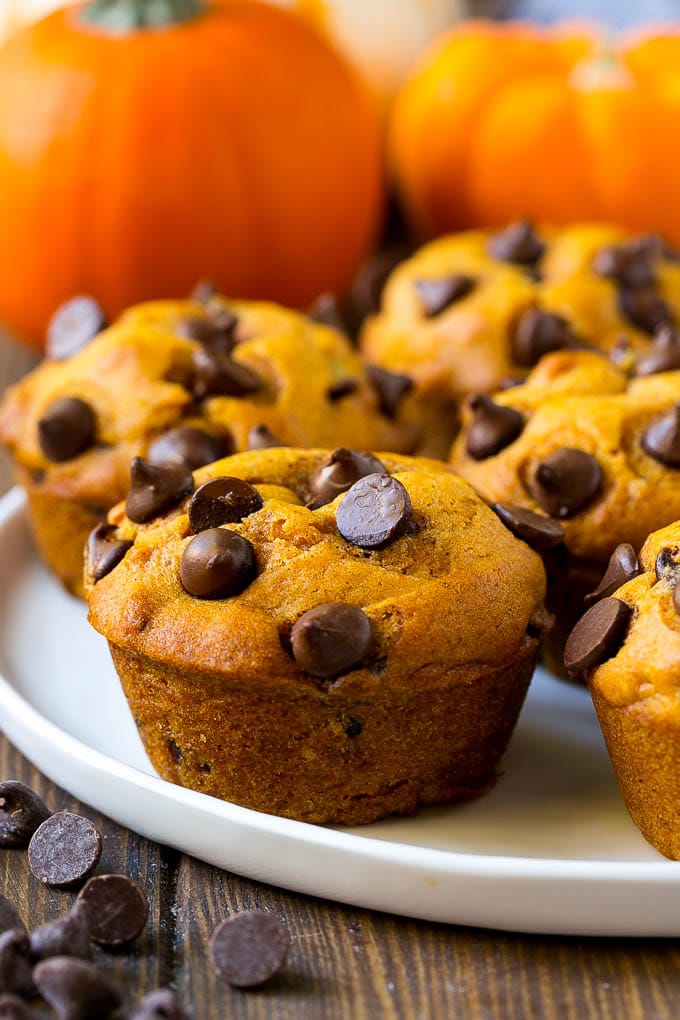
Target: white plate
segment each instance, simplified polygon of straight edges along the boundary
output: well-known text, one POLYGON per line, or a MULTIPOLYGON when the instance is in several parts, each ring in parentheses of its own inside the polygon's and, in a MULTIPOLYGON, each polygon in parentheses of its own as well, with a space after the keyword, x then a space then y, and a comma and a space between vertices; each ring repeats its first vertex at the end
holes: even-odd
POLYGON ((144 752, 122 694, 104 642, 86 623, 84 606, 64 593, 38 561, 29 536, 21 493, 14 491, 0 502, 0 670, 1 726, 12 742, 52 780, 127 827, 228 870, 292 889, 358 905, 433 920, 527 932, 591 935, 680 936, 680 863, 667 862, 648 846, 628 818, 611 771, 587 692, 538 673, 504 764, 504 774, 490 795, 465 805, 425 810, 415 818, 389 820, 352 830, 315 826, 261 814, 171 785, 156 776, 144 752))

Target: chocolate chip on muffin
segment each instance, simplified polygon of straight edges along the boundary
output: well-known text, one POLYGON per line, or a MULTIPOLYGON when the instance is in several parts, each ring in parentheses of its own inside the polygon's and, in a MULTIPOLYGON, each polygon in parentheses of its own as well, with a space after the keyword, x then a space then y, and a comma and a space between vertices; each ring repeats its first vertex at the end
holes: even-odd
POLYGON ((416 281, 415 286, 426 318, 433 318, 439 315, 453 304, 470 294, 477 284, 473 277, 457 274, 452 276, 438 279, 420 279, 416 281))
POLYGON ((412 520, 412 506, 408 492, 400 481, 386 474, 373 473, 360 479, 349 490, 338 507, 336 518, 339 533, 350 543, 365 549, 379 549, 392 542, 404 534, 412 520))
POLYGON ((599 584, 592 592, 585 596, 584 601, 585 605, 591 605, 600 600, 614 594, 623 584, 639 575, 641 569, 634 549, 630 543, 620 543, 612 554, 606 570, 599 584))
POLYGON ((91 533, 88 539, 87 550, 88 566, 95 584, 109 574, 122 560, 133 544, 132 541, 115 538, 116 529, 102 521, 91 533))
POLYGON ((524 426, 524 418, 521 413, 511 408, 494 403, 488 395, 476 394, 468 397, 468 404, 474 415, 467 433, 466 446, 468 454, 476 460, 482 460, 494 455, 514 441, 520 434, 524 426))
POLYGON ((222 457, 233 451, 233 444, 224 434, 219 438, 204 430, 193 427, 183 426, 162 433, 149 447, 146 456, 147 463, 162 467, 168 466, 183 467, 191 472, 222 457))
POLYGON ((221 528, 211 528, 196 535, 185 548, 180 565, 180 578, 184 590, 195 598, 208 599, 221 599, 240 594, 254 579, 257 572, 257 565, 252 545, 249 541, 233 531, 221 528))
POLYGON ((498 260, 523 265, 535 265, 542 257, 545 252, 545 244, 535 231, 533 225, 530 221, 524 220, 512 224, 500 232, 492 236, 489 242, 489 250, 492 256, 498 260))
POLYGON ((323 679, 333 678, 356 668, 365 661, 373 646, 372 628, 369 619, 360 608, 341 603, 318 605, 304 613, 293 625, 290 638, 293 655, 297 665, 307 673, 323 679))
POLYGON ((582 450, 570 448, 562 448, 545 457, 538 465, 530 485, 534 496, 540 507, 553 517, 562 518, 570 517, 584 509, 600 492, 603 480, 602 470, 596 458, 582 450))
POLYGON ((126 512, 129 518, 136 523, 144 523, 177 505, 194 490, 194 482, 192 473, 187 468, 171 466, 160 467, 149 463, 137 456, 130 464, 130 490, 126 503, 126 512))
POLYGON ((48 326, 46 338, 46 353, 49 358, 60 361, 70 358, 90 343, 107 325, 106 315, 97 301, 90 296, 78 296, 60 306, 54 314, 48 326))
POLYGON ((642 447, 647 454, 665 466, 673 468, 680 468, 680 401, 678 401, 671 411, 651 424, 642 436, 642 447))
POLYGON ((226 524, 238 523, 248 516, 260 510, 264 503, 256 488, 242 479, 226 476, 219 476, 205 482, 194 492, 189 505, 189 520, 192 531, 196 534, 226 524))
POLYGON ((69 397, 61 397, 52 402, 38 421, 38 429, 40 446, 47 459, 53 462, 63 462, 74 458, 89 449, 94 442, 96 431, 96 421, 94 413, 89 405, 79 398, 69 397))
POLYGON ((369 474, 386 473, 385 468, 381 461, 368 452, 360 453, 342 448, 338 448, 310 475, 309 486, 313 496, 312 507, 317 508, 330 502, 343 492, 347 491, 355 482, 369 474))

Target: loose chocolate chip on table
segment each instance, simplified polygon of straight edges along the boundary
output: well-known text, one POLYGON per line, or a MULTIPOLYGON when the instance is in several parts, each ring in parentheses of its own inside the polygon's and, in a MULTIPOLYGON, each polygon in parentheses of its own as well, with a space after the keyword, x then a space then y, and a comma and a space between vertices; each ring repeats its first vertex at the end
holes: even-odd
POLYGON ((408 376, 398 373, 390 372, 377 366, 367 365, 366 374, 378 394, 380 409, 382 413, 391 418, 395 417, 400 403, 404 396, 413 389, 414 384, 413 379, 408 376))
POLYGON ((276 437, 266 425, 262 424, 253 427, 249 430, 248 437, 248 450, 255 450, 281 447, 286 445, 277 437, 276 437))
POLYGON ((220 528, 213 528, 202 532, 192 539, 184 550, 180 565, 180 580, 186 592, 194 597, 208 599, 225 598, 239 594, 255 579, 257 567, 254 551, 250 542, 233 531, 220 528))
POLYGON ((34 1014, 25 1001, 21 998, 12 994, 2 994, 0 997, 0 1020, 33 1020, 34 1014))
POLYGON ((656 331, 651 348, 636 361, 632 372, 636 376, 644 376, 663 372, 680 370, 680 332, 671 326, 663 325, 656 331))
POLYGON ((225 448, 225 443, 220 439, 203 430, 193 427, 178 427, 160 435, 149 447, 146 457, 147 462, 153 465, 162 467, 166 466, 181 467, 194 471, 223 457, 231 452, 231 448, 225 448))
POLYGON ((191 339, 228 354, 235 345, 234 332, 238 319, 234 314, 226 310, 221 310, 213 317, 208 318, 198 317, 188 317, 179 321, 175 328, 178 335, 191 339))
POLYGON ((423 312, 427 318, 436 317, 457 301, 461 300, 473 291, 476 286, 475 278, 462 274, 435 279, 420 279, 415 281, 415 289, 420 299, 423 312))
POLYGON ((626 543, 620 543, 612 554, 605 572, 598 586, 584 598, 584 604, 590 605, 613 594, 625 583, 642 573, 633 545, 626 543))
POLYGON ((38 422, 38 433, 40 446, 46 458, 51 461, 57 463, 72 459, 91 447, 95 439, 96 423, 94 414, 89 405, 79 398, 63 397, 52 402, 38 422))
POLYGON ((657 556, 655 565, 656 581, 666 581, 671 584, 675 584, 680 581, 680 549, 667 547, 661 550, 657 556))
POLYGON ((618 291, 619 306, 622 314, 634 325, 642 331, 652 334, 663 325, 669 325, 673 323, 674 318, 672 310, 668 304, 653 287, 631 289, 625 288, 618 291))
POLYGON ((572 331, 566 319, 559 315, 547 312, 537 307, 529 307, 518 319, 511 333, 511 347, 513 359, 517 364, 528 367, 534 366, 546 353, 583 346, 572 331))
POLYGON ((325 292, 318 297, 309 308, 307 312, 307 318, 314 322, 331 327, 344 334, 348 334, 349 330, 336 298, 331 292, 325 292))
POLYGON ((381 461, 368 452, 359 453, 345 448, 338 448, 310 475, 309 483, 314 499, 310 507, 315 509, 330 502, 339 494, 346 491, 361 478, 373 473, 386 474, 387 470, 381 461))
POLYGON ((233 360, 229 355, 212 347, 202 345, 194 351, 192 359, 193 367, 195 372, 194 393, 197 399, 203 399, 209 396, 224 396, 243 397, 259 391, 262 387, 262 381, 250 368, 233 360))
POLYGON ((468 399, 468 405, 473 412, 474 416, 466 434, 466 450, 469 456, 476 460, 482 460, 495 455, 514 441, 522 432, 524 425, 524 416, 515 409, 497 404, 488 396, 481 394, 473 394, 468 399))
POLYGON ((82 909, 89 921, 90 937, 93 942, 106 947, 116 947, 127 944, 137 938, 144 929, 148 916, 148 908, 146 898, 141 888, 131 879, 124 875, 108 874, 95 876, 88 881, 78 895, 76 902, 82 909))
POLYGON ((332 603, 317 606, 304 613, 294 624, 291 633, 291 648, 296 664, 308 674, 325 679, 335 677, 354 669, 364 661, 372 649, 373 639, 370 620, 361 609, 342 603, 332 603))
POLYGON ((553 517, 566 518, 573 516, 588 505, 600 491, 603 479, 602 469, 594 457, 583 451, 571 448, 561 448, 544 458, 537 467, 531 487, 532 494, 542 509, 553 517))
POLYGON ((133 545, 132 541, 114 538, 116 527, 102 523, 95 527, 89 536, 87 550, 89 570, 95 584, 109 574, 122 560, 127 552, 133 545))
POLYGON ((336 402, 345 397, 355 392, 358 388, 359 383, 356 379, 346 378, 333 383, 327 390, 326 395, 330 402, 336 402))
POLYGON ((0 893, 0 934, 12 929, 22 930, 26 929, 12 902, 0 893))
POLYGON ((192 532, 196 534, 226 524, 237 523, 263 508, 263 501, 257 489, 240 478, 228 476, 220 476, 203 483, 194 493, 189 505, 189 520, 192 532))
POLYGON ((602 664, 617 653, 624 639, 631 613, 631 607, 616 598, 607 597, 591 606, 570 633, 566 644, 564 662, 569 673, 575 674, 602 664))
POLYGON ((337 527, 341 535, 352 544, 363 548, 378 549, 394 541, 404 533, 412 518, 412 507, 409 495, 402 483, 386 474, 374 473, 359 480, 351 487, 339 505, 336 516, 337 527))
POLYGON ((627 289, 646 288, 653 288, 656 284, 656 274, 651 260, 653 253, 649 246, 644 243, 644 239, 637 239, 637 241, 622 245, 606 247, 597 253, 593 262, 593 269, 599 275, 614 279, 619 285, 627 289))
POLYGON ((34 980, 41 996, 54 1010, 60 1020, 104 1020, 122 1005, 122 996, 118 987, 108 975, 91 963, 71 957, 59 956, 42 961, 34 969, 34 980))
POLYGON ((42 800, 33 790, 18 781, 8 780, 0 783, 0 847, 26 848, 33 834, 40 824, 48 818, 51 813, 42 800))
POLYGON ((102 836, 92 822, 82 816, 64 811, 52 815, 35 831, 28 848, 28 860, 30 869, 39 880, 48 885, 69 886, 85 880, 96 867, 102 852, 102 836))
POLYGON ((126 503, 126 514, 134 523, 144 523, 177 505, 193 491, 194 481, 191 472, 185 468, 171 466, 161 467, 150 464, 139 457, 134 457, 130 467, 130 490, 126 503))
POLYGON ((34 930, 29 936, 31 957, 34 962, 54 956, 69 956, 90 960, 92 955, 90 936, 90 925, 86 912, 76 903, 69 913, 34 930))
POLYGON ((213 967, 217 974, 232 986, 240 988, 250 988, 264 984, 278 973, 286 960, 289 944, 287 932, 271 914, 256 909, 236 914, 223 922, 214 930, 210 942, 210 953, 213 967))
POLYGON ((543 516, 515 504, 507 504, 495 503, 490 506, 505 526, 518 538, 524 541, 537 552, 543 552, 554 547, 563 541, 565 532, 563 526, 552 518, 543 516))
POLYGON ((524 220, 512 224, 492 237, 489 243, 489 250, 492 256, 498 260, 526 265, 533 265, 542 257, 545 251, 545 245, 534 231, 533 224, 529 221, 524 220))
POLYGON ((169 989, 160 989, 147 995, 140 1003, 131 1015, 130 1020, 189 1020, 181 1008, 175 993, 169 989))
POLYGON ((90 296, 78 296, 60 306, 51 319, 47 329, 46 344, 46 355, 56 360, 65 360, 84 348, 93 338, 107 326, 106 315, 97 301, 90 296))
POLYGON ((35 994, 35 990, 32 975, 32 962, 30 956, 29 939, 27 934, 22 929, 12 929, 0 935, 0 993, 10 993, 26 997, 30 997, 35 994))
POLYGON ((649 426, 643 435, 641 443, 644 450, 647 454, 665 466, 673 468, 680 468, 680 402, 679 400, 669 412, 649 426))

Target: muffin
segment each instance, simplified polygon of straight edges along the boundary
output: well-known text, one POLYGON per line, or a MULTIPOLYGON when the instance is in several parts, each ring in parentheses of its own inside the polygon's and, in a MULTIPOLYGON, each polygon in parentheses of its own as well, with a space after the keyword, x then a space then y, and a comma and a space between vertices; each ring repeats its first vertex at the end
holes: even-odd
MULTIPOLYGON (((596 587, 610 555, 619 543, 630 543, 637 552, 649 533, 680 517, 680 456, 675 448, 680 440, 680 370, 630 376, 600 355, 581 351, 562 351, 545 356, 523 384, 491 396, 471 395, 462 411, 463 425, 451 455, 452 466, 493 504, 521 508, 543 514, 562 527, 562 543, 556 530, 554 547, 543 550, 548 578, 548 607, 556 615, 556 625, 546 643, 546 661, 555 672, 562 672, 564 638, 583 611, 583 598, 596 587)), ((635 370, 643 373, 668 345, 662 334, 661 343, 639 358, 635 370)))
POLYGON ((80 297, 59 310, 49 329, 47 360, 8 392, 0 406, 0 438, 15 459, 17 479, 26 488, 35 538, 43 557, 69 590, 82 594, 82 547, 89 532, 128 491, 130 459, 139 455, 155 466, 171 463, 194 469, 234 451, 279 444, 302 446, 336 445, 342 443, 408 452, 418 440, 414 429, 394 421, 399 399, 389 401, 382 391, 391 384, 388 372, 380 385, 368 377, 356 352, 340 333, 279 306, 263 303, 229 302, 207 291, 196 300, 155 302, 133 308, 107 329, 97 302, 80 297))
POLYGON ((598 598, 575 627, 567 643, 565 660, 569 670, 585 673, 613 766, 628 810, 645 838, 666 857, 680 860, 680 698, 680 520, 647 538, 638 561, 631 548, 619 547, 614 553, 598 598))
POLYGON ((393 813, 412 814, 423 804, 446 803, 477 796, 491 787, 529 684, 548 617, 543 607, 545 578, 540 558, 512 535, 467 485, 439 462, 343 449, 327 451, 275 448, 235 455, 181 478, 161 468, 153 486, 141 480, 89 540, 85 589, 91 624, 107 638, 128 702, 151 761, 164 779, 258 810, 311 822, 365 823, 393 813))
POLYGON ((430 408, 435 403, 443 420, 448 413, 450 439, 457 419, 450 408, 469 392, 493 392, 507 380, 520 381, 544 354, 558 350, 594 347, 608 351, 616 347, 624 333, 632 350, 645 349, 652 333, 661 325, 671 325, 680 311, 680 263, 656 236, 633 239, 615 228, 581 225, 559 230, 535 229, 528 223, 517 223, 498 233, 471 231, 440 238, 428 244, 394 270, 384 290, 380 312, 366 321, 360 343, 368 363, 414 379, 414 398, 430 408))

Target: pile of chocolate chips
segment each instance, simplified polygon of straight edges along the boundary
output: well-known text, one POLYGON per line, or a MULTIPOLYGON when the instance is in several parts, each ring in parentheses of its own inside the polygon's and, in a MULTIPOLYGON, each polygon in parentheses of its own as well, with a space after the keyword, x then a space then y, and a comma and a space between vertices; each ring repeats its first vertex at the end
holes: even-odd
MULTIPOLYGON (((123 1006, 123 990, 99 964, 93 961, 93 944, 105 949, 123 949, 140 936, 147 924, 148 908, 144 892, 130 877, 118 874, 94 874, 102 852, 102 835, 88 818, 66 811, 52 813, 35 792, 16 780, 0 781, 0 848, 26 849, 30 871, 38 880, 53 887, 79 891, 68 913, 28 933, 13 903, 0 893, 0 1017, 4 1020, 31 1020, 35 1015, 29 1001, 39 996, 52 1008, 60 1020, 106 1019, 123 1006)), ((226 919, 213 932, 209 949, 211 964, 217 975, 235 988, 254 988, 270 980, 283 967, 290 943, 286 931, 271 913, 256 910, 240 912, 226 919)), ((160 988, 146 996, 130 1015, 132 1020, 187 1020, 173 990, 160 988)))

